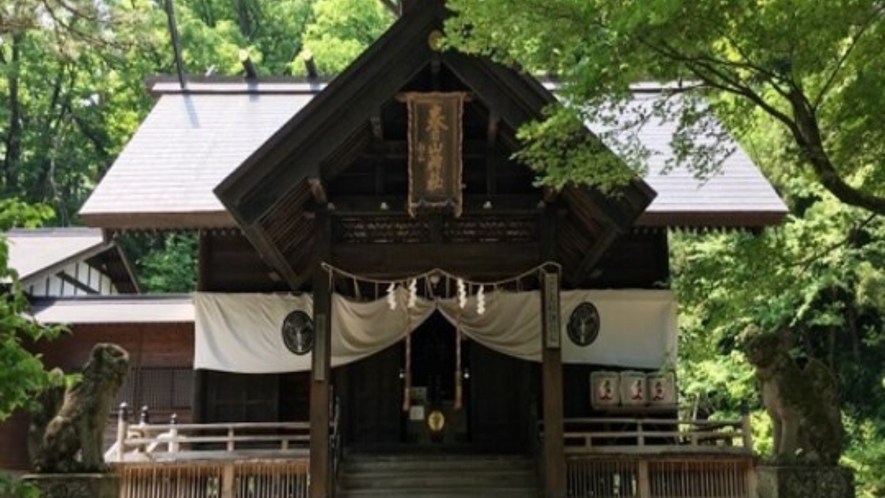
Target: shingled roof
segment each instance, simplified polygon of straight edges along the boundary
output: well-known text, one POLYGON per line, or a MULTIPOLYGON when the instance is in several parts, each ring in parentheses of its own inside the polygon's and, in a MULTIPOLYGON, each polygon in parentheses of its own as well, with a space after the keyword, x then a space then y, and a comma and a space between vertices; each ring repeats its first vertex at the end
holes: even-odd
MULTIPOLYGON (((150 89, 161 96, 155 106, 79 213, 87 225, 116 229, 137 228, 187 228, 235 226, 234 222, 212 190, 311 100, 321 88, 296 80, 278 80, 246 83, 220 80, 189 84, 188 93, 182 93, 176 84, 157 82, 150 89)), ((670 142, 676 128, 676 123, 651 120, 640 130, 639 139, 652 152, 645 180, 658 194, 638 222, 640 226, 740 226, 755 227, 776 224, 782 220, 787 211, 781 199, 745 153, 738 147, 724 162, 720 173, 699 181, 691 171, 679 167, 663 174, 664 164, 673 154, 670 142)), ((638 99, 659 98, 646 86, 638 99)))

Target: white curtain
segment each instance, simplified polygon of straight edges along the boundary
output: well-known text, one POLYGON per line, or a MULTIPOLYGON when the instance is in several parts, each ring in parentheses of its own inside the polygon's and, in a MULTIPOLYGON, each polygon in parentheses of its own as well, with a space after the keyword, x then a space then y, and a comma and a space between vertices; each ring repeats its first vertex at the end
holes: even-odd
POLYGON ((678 329, 676 300, 672 292, 665 290, 579 290, 561 292, 561 313, 563 318, 562 357, 564 363, 601 365, 649 369, 658 369, 675 365, 678 329), (574 309, 583 302, 590 302, 598 309, 600 320, 600 330, 596 341, 586 347, 578 347, 567 336, 567 321, 574 309))
POLYGON ((485 296, 485 313, 480 315, 477 311, 477 298, 473 296, 469 298, 466 306, 462 310, 456 299, 441 300, 437 301, 437 308, 445 318, 455 326, 459 324, 464 335, 484 346, 503 354, 530 361, 541 361, 541 349, 540 292, 534 291, 516 293, 498 292, 490 293, 485 296))
MULTIPOLYGON (((497 352, 530 361, 541 361, 540 293, 536 291, 515 293, 495 292, 485 295, 485 314, 477 313, 477 298, 472 295, 462 309, 456 299, 436 300, 416 299, 413 307, 407 307, 407 293, 401 289, 396 294, 396 308, 391 310, 387 299, 365 302, 353 302, 339 295, 332 295, 331 342, 332 366, 340 366, 363 358, 395 344, 417 328, 436 310, 471 339, 497 352)), ((582 363, 640 368, 662 368, 676 357, 676 337, 675 300, 669 291, 630 290, 626 291, 567 291, 561 293, 563 362, 582 363), (567 337, 566 326, 572 311, 582 302, 592 302, 599 310, 601 327, 598 339, 588 347, 577 347, 567 337)), ((286 315, 297 310, 312 314, 312 298, 308 295, 282 295, 197 293, 194 298, 196 319, 195 367, 232 372, 261 373, 304 371, 310 369, 310 354, 299 356, 292 353, 283 344, 281 326, 286 315)))

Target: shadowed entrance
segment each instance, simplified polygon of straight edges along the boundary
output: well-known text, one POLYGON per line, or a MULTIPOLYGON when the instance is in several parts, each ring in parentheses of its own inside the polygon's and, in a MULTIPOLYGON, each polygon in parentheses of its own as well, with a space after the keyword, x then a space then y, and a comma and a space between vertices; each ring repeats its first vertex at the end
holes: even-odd
POLYGON ((537 398, 537 383, 529 380, 537 378, 537 365, 498 353, 469 340, 461 340, 462 407, 455 410, 457 391, 456 373, 457 367, 456 328, 439 313, 434 313, 412 333, 410 358, 412 378, 408 410, 404 410, 406 364, 404 341, 372 356, 342 368, 336 377, 339 382, 344 432, 349 450, 359 452, 452 452, 459 453, 512 452, 527 452, 529 427, 534 407, 532 401, 537 398), (435 425, 439 425, 439 414, 443 417, 441 430, 431 430, 428 420, 435 411, 435 425))

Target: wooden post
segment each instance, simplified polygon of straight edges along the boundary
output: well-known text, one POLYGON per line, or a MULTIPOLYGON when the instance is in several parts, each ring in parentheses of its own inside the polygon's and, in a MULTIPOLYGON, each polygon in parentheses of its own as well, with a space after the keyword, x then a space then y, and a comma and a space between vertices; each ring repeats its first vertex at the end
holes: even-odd
POLYGON ((312 355, 312 365, 310 403, 310 498, 326 498, 330 496, 331 482, 329 440, 330 411, 331 311, 331 288, 328 274, 319 264, 323 262, 329 262, 331 250, 331 219, 329 209, 321 206, 316 212, 315 225, 315 246, 317 257, 313 276, 314 328, 315 334, 312 355))
POLYGON ((751 422, 749 412, 749 407, 746 402, 742 403, 740 408, 741 414, 741 429, 744 448, 751 453, 753 449, 753 440, 751 422))
POLYGON ((128 403, 122 402, 119 407, 118 415, 117 436, 117 453, 116 457, 118 462, 123 462, 125 454, 125 445, 128 429, 128 403))
POLYGON ((178 421, 177 414, 173 413, 170 419, 170 425, 172 425, 170 432, 170 439, 167 448, 168 452, 173 453, 177 453, 180 448, 178 427, 177 426, 178 421))
POLYGON ((222 475, 221 498, 234 498, 234 464, 231 462, 223 464, 222 475))
POLYGON ((544 469, 544 497, 549 498, 564 498, 566 494, 566 477, 563 432, 563 375, 560 344, 561 335, 560 316, 560 276, 558 269, 550 271, 546 269, 541 274, 542 354, 543 417, 544 421, 543 455, 544 469))
POLYGON ((649 460, 643 459, 638 461, 637 474, 637 486, 638 484, 637 494, 638 498, 651 498, 651 495, 648 466, 649 466, 649 460))
POLYGON ((745 466, 745 475, 747 490, 747 496, 753 498, 758 497, 758 476, 755 465, 752 459, 747 459, 745 466))

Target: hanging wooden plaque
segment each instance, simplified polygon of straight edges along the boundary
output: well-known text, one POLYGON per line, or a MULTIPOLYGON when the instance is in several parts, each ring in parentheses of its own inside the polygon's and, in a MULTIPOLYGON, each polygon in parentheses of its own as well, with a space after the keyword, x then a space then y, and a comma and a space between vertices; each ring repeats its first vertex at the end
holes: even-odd
POLYGON ((408 106, 409 188, 408 211, 413 218, 420 209, 432 210, 451 209, 457 218, 462 213, 462 129, 463 107, 466 96, 464 92, 440 93, 409 92, 401 96, 408 106))

